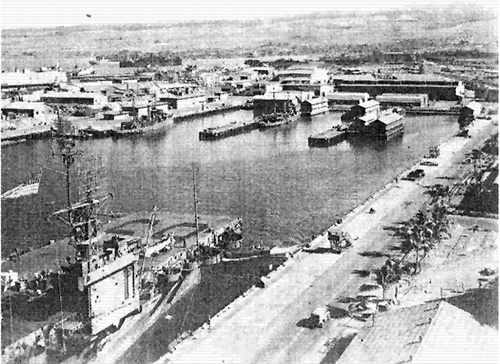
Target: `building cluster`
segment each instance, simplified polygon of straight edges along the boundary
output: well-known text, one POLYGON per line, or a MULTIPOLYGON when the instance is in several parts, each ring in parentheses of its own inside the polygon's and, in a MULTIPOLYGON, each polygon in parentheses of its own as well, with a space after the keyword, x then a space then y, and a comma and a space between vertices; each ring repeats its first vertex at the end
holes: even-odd
POLYGON ((379 102, 375 100, 369 100, 355 105, 347 112, 342 117, 342 121, 349 123, 349 133, 379 136, 383 136, 387 138, 402 134, 404 130, 402 120, 402 114, 390 111, 382 111, 379 102))
MULTIPOLYGON (((212 103, 218 103, 224 106, 231 96, 242 96, 253 98, 254 116, 275 112, 301 112, 305 115, 315 115, 329 110, 346 111, 357 105, 376 99, 381 109, 389 109, 394 107, 415 108, 427 108, 435 101, 461 101, 466 93, 463 83, 428 74, 391 74, 390 77, 353 71, 348 74, 332 75, 330 71, 315 64, 302 64, 293 64, 286 69, 277 69, 263 64, 253 67, 220 70, 212 69, 202 70, 192 66, 186 66, 190 77, 173 77, 170 81, 158 80, 158 74, 149 70, 132 74, 83 74, 65 73, 58 70, 49 70, 2 73, 2 118, 15 120, 19 117, 46 118, 55 107, 62 105, 77 106, 79 111, 73 116, 92 115, 107 120, 126 118, 130 115, 147 115, 149 106, 164 110, 205 109, 212 103)), ((388 120, 378 120, 383 123, 388 120)))

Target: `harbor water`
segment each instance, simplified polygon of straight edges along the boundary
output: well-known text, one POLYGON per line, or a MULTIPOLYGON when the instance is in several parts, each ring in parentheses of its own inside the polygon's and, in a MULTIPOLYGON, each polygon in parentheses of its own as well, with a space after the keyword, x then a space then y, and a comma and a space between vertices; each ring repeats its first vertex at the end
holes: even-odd
MULTIPOLYGON (((361 142, 344 141, 328 148, 308 148, 308 137, 329 128, 340 121, 340 113, 329 113, 309 119, 303 118, 293 124, 273 129, 252 131, 218 141, 199 141, 198 132, 202 129, 241 120, 251 120, 252 112, 243 110, 184 122, 174 125, 163 135, 77 141, 76 147, 83 152, 77 159, 71 174, 73 200, 84 193, 83 184, 85 170, 97 171, 101 195, 109 192, 114 196, 102 207, 103 220, 114 213, 126 213, 152 209, 155 204, 159 208, 178 213, 193 213, 193 168, 196 174, 199 214, 242 216, 244 224, 244 237, 247 244, 288 245, 309 241, 312 235, 317 235, 425 154, 430 146, 437 145, 458 130, 456 116, 408 116, 404 118, 405 132, 403 137, 391 141, 361 142)), ((51 217, 53 211, 66 205, 65 175, 54 143, 49 140, 35 140, 2 148, 2 193, 26 181, 42 169, 43 175, 38 194, 2 201, 2 256, 6 256, 16 248, 21 250, 42 245, 68 234, 64 226, 51 217)))

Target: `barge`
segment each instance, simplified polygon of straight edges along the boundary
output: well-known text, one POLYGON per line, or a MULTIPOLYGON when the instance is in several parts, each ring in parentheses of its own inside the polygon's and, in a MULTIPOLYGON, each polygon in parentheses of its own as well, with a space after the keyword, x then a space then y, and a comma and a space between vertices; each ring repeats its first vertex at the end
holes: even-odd
POLYGON ((346 128, 339 125, 339 126, 334 127, 323 132, 313 136, 309 136, 308 143, 309 147, 328 147, 332 145, 336 144, 346 139, 347 135, 347 131, 346 128))
POLYGON ((229 124, 217 127, 207 128, 199 132, 199 140, 214 140, 232 136, 256 129, 260 124, 255 120, 247 121, 233 122, 229 124))

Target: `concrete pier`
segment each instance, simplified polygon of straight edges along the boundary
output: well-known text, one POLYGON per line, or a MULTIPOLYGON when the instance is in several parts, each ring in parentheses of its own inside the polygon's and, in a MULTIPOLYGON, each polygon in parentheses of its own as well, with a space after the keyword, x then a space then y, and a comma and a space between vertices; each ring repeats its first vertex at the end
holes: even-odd
MULTIPOLYGON (((156 363, 298 363, 320 363, 326 355, 329 344, 351 332, 356 332, 363 323, 348 317, 329 320, 322 329, 310 329, 298 325, 300 321, 307 318, 318 307, 323 307, 328 304, 341 307, 341 297, 355 297, 363 293, 360 288, 365 279, 354 273, 358 271, 370 271, 380 266, 388 258, 383 254, 399 241, 384 227, 393 226, 408 219, 429 202, 430 196, 425 194, 426 186, 444 182, 440 177, 458 175, 460 163, 465 158, 465 153, 475 148, 487 139, 496 128, 490 121, 478 120, 471 130, 472 139, 452 137, 440 145, 441 155, 434 160, 439 166, 417 166, 425 170, 425 177, 417 182, 400 180, 411 168, 405 171, 361 205, 349 213, 340 224, 330 227, 350 233, 354 240, 353 246, 341 254, 333 254, 324 249, 322 253, 299 252, 281 267, 264 278, 265 288, 252 288, 212 318, 210 327, 201 327, 156 363), (381 256, 373 256, 372 252, 382 252, 381 256)), ((309 244, 314 248, 328 248, 329 244, 326 231, 309 244)))

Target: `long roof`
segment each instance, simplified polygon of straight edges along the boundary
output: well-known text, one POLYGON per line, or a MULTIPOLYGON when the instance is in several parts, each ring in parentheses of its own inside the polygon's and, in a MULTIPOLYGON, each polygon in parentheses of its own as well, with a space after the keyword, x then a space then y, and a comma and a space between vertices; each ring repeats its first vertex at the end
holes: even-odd
POLYGON ((342 92, 335 92, 331 93, 326 93, 326 98, 330 100, 357 100, 370 98, 368 93, 362 93, 342 92))
POLYGON ((383 101, 388 102, 392 101, 401 102, 421 102, 426 96, 422 94, 419 95, 415 94, 411 95, 399 94, 384 94, 376 96, 376 100, 379 101, 383 101))
POLYGON ((6 105, 2 106, 2 109, 7 109, 26 110, 32 110, 46 108, 46 104, 42 102, 34 102, 14 101, 16 102, 7 103, 6 105))
POLYGON ((73 92, 48 92, 45 94, 41 95, 41 97, 45 97, 64 98, 104 98, 105 96, 99 93, 73 92))
POLYGON ((341 364, 368 363, 383 363, 387 364, 408 363, 463 363, 498 362, 498 333, 495 329, 483 326, 468 313, 443 301, 434 301, 419 305, 386 312, 376 315, 374 322, 370 319, 356 336, 336 363, 341 364))

